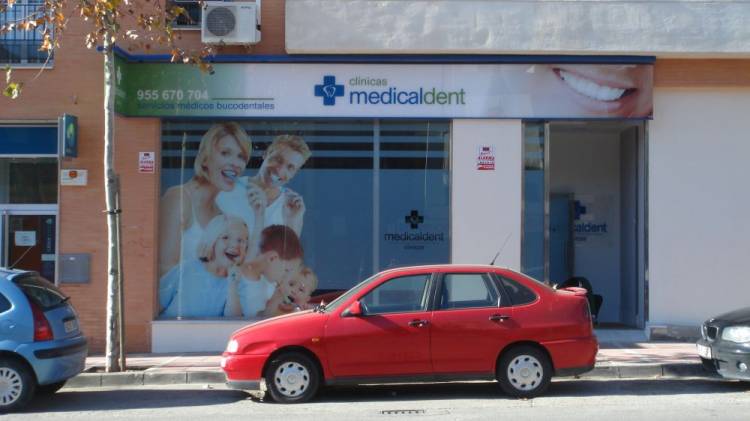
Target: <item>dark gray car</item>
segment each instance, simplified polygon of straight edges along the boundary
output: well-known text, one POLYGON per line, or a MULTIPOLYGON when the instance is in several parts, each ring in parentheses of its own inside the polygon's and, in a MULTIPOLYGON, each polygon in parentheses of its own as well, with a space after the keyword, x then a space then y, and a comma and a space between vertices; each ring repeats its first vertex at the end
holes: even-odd
POLYGON ((726 378, 745 380, 750 380, 750 307, 737 310, 709 319, 701 327, 702 338, 696 344, 699 354, 705 367, 716 370, 722 376, 726 378))

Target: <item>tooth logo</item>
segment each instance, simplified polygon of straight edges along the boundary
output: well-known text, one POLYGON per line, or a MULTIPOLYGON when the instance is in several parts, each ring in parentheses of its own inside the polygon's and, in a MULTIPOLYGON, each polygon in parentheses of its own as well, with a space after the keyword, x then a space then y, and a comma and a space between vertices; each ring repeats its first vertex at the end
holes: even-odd
POLYGON ((323 104, 326 106, 334 106, 336 97, 342 97, 344 94, 344 86, 336 84, 335 76, 329 75, 323 76, 323 83, 315 86, 314 95, 323 98, 323 104))

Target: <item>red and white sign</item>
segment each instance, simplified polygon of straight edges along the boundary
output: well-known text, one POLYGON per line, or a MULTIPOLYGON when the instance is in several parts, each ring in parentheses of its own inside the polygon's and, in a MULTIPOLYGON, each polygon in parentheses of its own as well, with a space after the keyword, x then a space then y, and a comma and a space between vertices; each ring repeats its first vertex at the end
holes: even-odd
POLYGON ((60 186, 87 186, 87 170, 81 169, 61 169, 60 186))
POLYGON ((495 157, 494 146, 478 146, 477 163, 477 170, 488 170, 495 171, 495 157))
POLYGON ((155 156, 154 152, 139 152, 139 173, 155 173, 155 156))

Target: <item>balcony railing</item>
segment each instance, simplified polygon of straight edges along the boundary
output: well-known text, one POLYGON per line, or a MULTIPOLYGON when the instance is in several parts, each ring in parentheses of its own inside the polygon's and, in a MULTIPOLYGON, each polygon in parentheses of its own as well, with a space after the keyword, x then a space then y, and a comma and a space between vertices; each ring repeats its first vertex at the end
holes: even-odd
MULTIPOLYGON (((43 38, 42 27, 37 29, 28 31, 17 29, 6 33, 0 34, 0 63, 7 64, 38 64, 45 63, 48 59, 48 52, 38 50, 43 38)), ((0 13, 0 26, 4 25, 8 23, 18 22, 43 8, 43 0, 20 0, 15 3, 12 8, 8 8, 5 12, 0 13)))

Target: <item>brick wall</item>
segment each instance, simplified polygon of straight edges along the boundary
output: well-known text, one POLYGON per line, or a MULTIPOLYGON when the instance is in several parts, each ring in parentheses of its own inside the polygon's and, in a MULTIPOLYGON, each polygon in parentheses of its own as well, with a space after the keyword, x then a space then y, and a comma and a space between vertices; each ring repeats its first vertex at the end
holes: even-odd
MULTIPOLYGON (((83 37, 89 28, 80 19, 74 18, 69 23, 62 46, 56 53, 53 67, 40 73, 38 69, 14 69, 14 76, 26 84, 21 97, 13 100, 0 96, 0 123, 19 120, 30 121, 55 120, 63 113, 79 116, 79 157, 61 162, 61 168, 88 169, 88 185, 84 187, 60 187, 59 218, 59 253, 90 253, 92 257, 90 284, 67 284, 62 287, 72 300, 79 313, 82 328, 90 340, 90 352, 97 353, 104 351, 105 341, 107 262, 107 229, 106 225, 103 164, 103 62, 100 53, 84 48, 83 37)), ((159 182, 159 173, 149 174, 138 174, 138 152, 155 152, 159 163, 160 141, 160 123, 158 119, 131 118, 118 117, 115 122, 116 168, 121 177, 123 211, 122 216, 127 351, 132 352, 150 352, 150 324, 156 313, 156 280, 159 182)), ((219 51, 223 54, 284 54, 284 0, 262 2, 262 42, 252 47, 225 47, 219 51)), ((200 31, 181 31, 185 46, 200 47, 200 31)))

